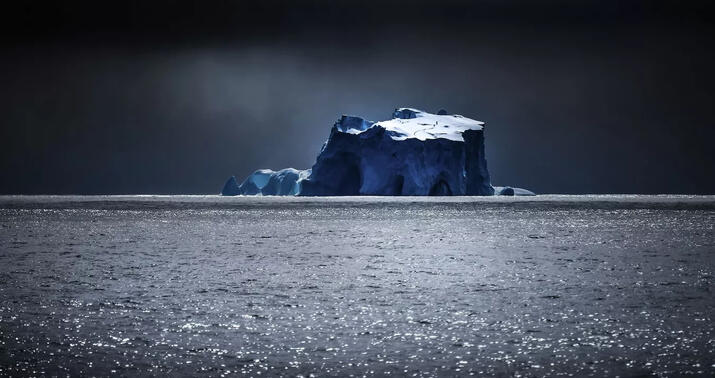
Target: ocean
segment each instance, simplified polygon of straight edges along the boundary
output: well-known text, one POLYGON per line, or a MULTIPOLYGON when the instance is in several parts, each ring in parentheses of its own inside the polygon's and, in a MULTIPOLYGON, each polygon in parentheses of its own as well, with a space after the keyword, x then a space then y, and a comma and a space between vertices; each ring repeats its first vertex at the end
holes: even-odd
POLYGON ((715 376, 714 276, 715 272, 715 196, 591 196, 487 197, 335 197, 321 198, 184 196, 0 196, 0 376, 406 376, 570 376, 715 376))

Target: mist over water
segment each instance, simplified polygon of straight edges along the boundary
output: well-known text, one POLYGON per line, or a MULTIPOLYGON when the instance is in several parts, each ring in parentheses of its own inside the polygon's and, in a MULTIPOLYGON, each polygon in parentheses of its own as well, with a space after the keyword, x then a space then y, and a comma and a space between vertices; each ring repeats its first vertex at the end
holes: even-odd
POLYGON ((715 203, 711 197, 665 196, 619 196, 507 198, 336 198, 80 197, 0 197, 0 375, 223 375, 233 373, 279 375, 386 375, 448 376, 461 375, 583 376, 715 374, 712 309, 713 295, 715 203))

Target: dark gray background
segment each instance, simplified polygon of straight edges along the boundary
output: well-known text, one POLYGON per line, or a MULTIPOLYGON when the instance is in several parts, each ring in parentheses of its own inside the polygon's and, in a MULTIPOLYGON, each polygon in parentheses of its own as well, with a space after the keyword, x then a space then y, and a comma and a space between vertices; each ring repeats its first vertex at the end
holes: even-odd
POLYGON ((49 7, 38 3, 11 5, 2 11, 2 49, 0 53, 0 193, 217 193, 229 174, 242 178, 256 168, 310 168, 335 119, 345 112, 376 120, 387 119, 395 106, 410 106, 432 111, 441 108, 487 122, 487 157, 494 184, 520 186, 542 193, 715 193, 713 139, 715 64, 712 39, 713 17, 705 2, 566 1, 402 2, 244 2, 159 1, 101 3, 67 2, 49 7))

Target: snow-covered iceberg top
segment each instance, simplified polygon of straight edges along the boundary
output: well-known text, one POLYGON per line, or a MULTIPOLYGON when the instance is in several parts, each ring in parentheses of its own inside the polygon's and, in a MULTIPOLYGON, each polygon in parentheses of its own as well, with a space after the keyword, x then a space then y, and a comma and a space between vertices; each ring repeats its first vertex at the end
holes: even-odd
POLYGON ((397 108, 393 114, 394 119, 376 122, 371 122, 355 116, 343 116, 336 124, 337 131, 353 134, 360 134, 374 127, 380 127, 386 130, 387 134, 394 140, 402 140, 413 138, 423 141, 430 139, 444 139, 456 141, 463 141, 462 133, 467 130, 483 130, 484 122, 475 120, 456 114, 450 115, 443 111, 434 114, 411 108, 397 108))

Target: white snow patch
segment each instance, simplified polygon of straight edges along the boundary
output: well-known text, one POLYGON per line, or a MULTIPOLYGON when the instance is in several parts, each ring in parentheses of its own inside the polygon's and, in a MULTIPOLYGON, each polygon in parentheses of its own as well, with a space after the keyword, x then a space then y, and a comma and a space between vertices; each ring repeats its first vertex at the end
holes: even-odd
MULTIPOLYGON (((413 113, 415 118, 394 118, 390 120, 382 121, 374 123, 371 127, 381 127, 387 130, 390 134, 393 140, 404 140, 410 138, 415 138, 423 141, 429 139, 447 139, 455 141, 463 141, 462 133, 467 130, 482 130, 484 122, 478 121, 459 115, 439 115, 426 112, 417 109, 405 108, 399 108, 394 113, 413 113)), ((345 131, 351 134, 360 134, 368 130, 349 129, 345 131)))

